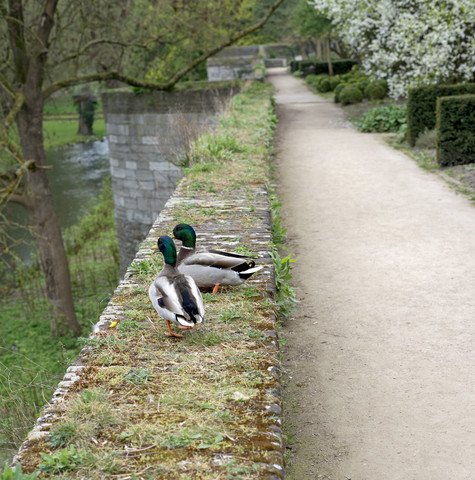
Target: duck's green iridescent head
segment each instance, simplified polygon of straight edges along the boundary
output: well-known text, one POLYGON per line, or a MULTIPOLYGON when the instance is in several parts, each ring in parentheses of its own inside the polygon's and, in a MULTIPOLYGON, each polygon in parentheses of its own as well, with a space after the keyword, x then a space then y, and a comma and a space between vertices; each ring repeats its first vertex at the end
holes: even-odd
POLYGON ((190 225, 186 224, 179 224, 174 227, 173 232, 174 237, 179 240, 183 241, 183 246, 189 248, 195 248, 196 242, 196 234, 194 230, 190 225))
POLYGON ((177 257, 176 247, 172 238, 168 236, 161 236, 158 240, 157 244, 159 249, 163 255, 165 263, 174 266, 176 265, 177 257))

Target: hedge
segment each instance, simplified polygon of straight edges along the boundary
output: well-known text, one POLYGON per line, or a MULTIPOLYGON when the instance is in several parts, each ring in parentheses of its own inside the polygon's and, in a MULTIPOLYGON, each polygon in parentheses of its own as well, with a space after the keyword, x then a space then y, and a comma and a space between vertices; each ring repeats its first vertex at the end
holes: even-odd
POLYGON ((360 102, 363 100, 364 96, 361 90, 357 84, 351 84, 344 86, 339 94, 339 98, 340 102, 344 105, 352 104, 360 102))
POLYGON ((437 157, 437 161, 440 166, 462 165, 475 162, 475 95, 458 95, 460 96, 441 97, 437 99, 436 110, 437 157))
MULTIPOLYGON (((328 66, 328 62, 305 60, 297 61, 294 60, 290 62, 290 68, 292 72, 296 71, 300 71, 304 77, 310 74, 318 75, 323 74, 329 74, 328 66)), ((346 59, 340 60, 334 60, 332 63, 333 67, 333 71, 335 75, 339 74, 343 74, 348 72, 358 63, 354 60, 346 59)))
POLYGON ((437 98, 447 96, 471 94, 475 94, 475 82, 455 85, 441 85, 421 87, 410 89, 408 93, 407 114, 407 139, 410 145, 414 146, 418 136, 427 129, 430 130, 435 128, 436 120, 436 104, 437 98))

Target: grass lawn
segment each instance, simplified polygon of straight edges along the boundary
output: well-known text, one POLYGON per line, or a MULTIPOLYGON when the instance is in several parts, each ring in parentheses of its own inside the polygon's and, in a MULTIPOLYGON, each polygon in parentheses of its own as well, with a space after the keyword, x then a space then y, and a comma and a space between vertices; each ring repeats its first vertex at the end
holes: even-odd
POLYGON ((104 118, 101 112, 96 114, 93 126, 94 137, 79 135, 77 134, 78 128, 78 114, 63 116, 45 117, 43 126, 44 136, 44 144, 46 150, 52 150, 69 144, 80 143, 102 138, 106 135, 104 118))

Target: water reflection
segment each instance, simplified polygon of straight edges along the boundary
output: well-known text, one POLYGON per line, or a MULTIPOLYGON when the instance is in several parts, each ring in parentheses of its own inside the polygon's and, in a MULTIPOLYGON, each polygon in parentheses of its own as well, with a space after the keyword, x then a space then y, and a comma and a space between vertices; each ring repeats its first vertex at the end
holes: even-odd
MULTIPOLYGON (((93 204, 93 199, 97 198, 101 191, 103 181, 109 174, 109 151, 107 141, 103 140, 74 145, 55 150, 47 153, 47 163, 50 167, 47 171, 48 179, 54 202, 62 230, 75 224, 80 216, 93 204)), ((21 228, 10 229, 9 233, 17 244, 12 249, 18 256, 26 261, 29 260, 33 247, 30 233, 21 228)), ((22 207, 12 203, 8 208, 8 218, 22 225, 27 223, 27 215, 22 207)))
POLYGON ((75 224, 79 216, 84 213, 93 198, 97 198, 100 193, 103 179, 109 174, 109 153, 107 141, 103 140, 83 144, 79 144, 47 153, 47 163, 52 167, 47 170, 49 182, 61 227, 65 228, 75 224))

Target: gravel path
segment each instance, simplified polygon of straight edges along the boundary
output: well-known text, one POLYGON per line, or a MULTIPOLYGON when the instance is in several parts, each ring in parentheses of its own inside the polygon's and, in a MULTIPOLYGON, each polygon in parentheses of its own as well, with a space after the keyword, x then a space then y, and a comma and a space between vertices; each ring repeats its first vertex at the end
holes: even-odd
POLYGON ((286 478, 290 480, 320 479, 343 480, 475 480, 475 208, 461 195, 457 195, 442 179, 419 168, 411 159, 387 146, 379 135, 362 134, 348 126, 340 107, 309 92, 303 83, 281 69, 270 69, 269 79, 276 87, 278 125, 276 145, 277 174, 284 226, 288 229, 288 245, 296 263, 293 271, 299 303, 297 311, 285 324, 282 334, 288 340, 284 350, 285 383, 284 412, 292 455, 286 478))

